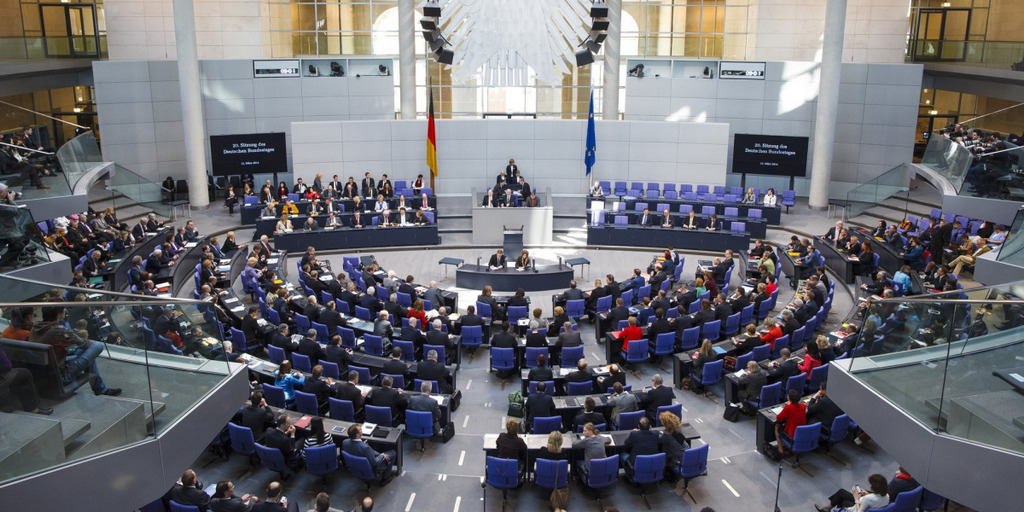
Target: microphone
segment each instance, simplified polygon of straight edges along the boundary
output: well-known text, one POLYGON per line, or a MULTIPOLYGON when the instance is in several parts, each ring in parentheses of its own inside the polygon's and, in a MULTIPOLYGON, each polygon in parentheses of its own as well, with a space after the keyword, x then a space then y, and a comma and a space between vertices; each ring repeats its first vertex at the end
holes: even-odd
POLYGON ((561 256, 558 257, 559 261, 559 269, 561 270, 563 267, 563 260, 561 256))
POLYGON ((531 266, 533 270, 534 273, 538 273, 538 271, 536 268, 535 259, 532 259, 531 262, 531 266))

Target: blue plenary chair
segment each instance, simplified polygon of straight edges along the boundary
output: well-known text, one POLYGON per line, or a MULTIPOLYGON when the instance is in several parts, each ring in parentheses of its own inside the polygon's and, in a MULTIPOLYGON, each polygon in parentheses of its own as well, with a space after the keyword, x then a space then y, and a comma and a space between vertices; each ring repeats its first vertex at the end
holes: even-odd
POLYGON ((286 473, 290 472, 285 462, 283 453, 278 448, 271 448, 256 442, 255 446, 256 452, 262 465, 267 468, 278 473, 282 481, 286 479, 286 473))
POLYGON ((868 512, 913 512, 919 509, 923 493, 923 487, 919 486, 913 490, 900 493, 893 502, 884 507, 868 509, 868 512))
POLYGON ((809 392, 817 392, 820 388, 822 382, 826 381, 829 369, 829 364, 827 363, 813 369, 812 370, 806 382, 806 390, 809 392))
POLYGON ((713 399, 709 396, 707 388, 721 380, 724 360, 720 360, 709 362, 704 364, 702 373, 699 380, 699 387, 702 391, 702 395, 706 398, 713 399))
POLYGON ((482 326, 463 326, 461 333, 461 343, 463 347, 470 349, 470 354, 475 353, 476 349, 483 344, 482 326))
POLYGON ((403 361, 410 362, 415 361, 415 347, 414 342, 410 341, 398 340, 394 340, 392 343, 394 347, 400 348, 402 352, 401 359, 403 361))
MULTIPOLYGON (((518 488, 521 484, 520 480, 519 463, 516 459, 503 459, 491 456, 488 456, 486 460, 486 484, 502 491, 502 509, 504 510, 507 499, 507 494, 509 490, 518 488)), ((485 495, 484 500, 486 503, 486 485, 484 491, 485 495)))
POLYGON ((415 439, 419 440, 420 450, 422 454, 425 450, 425 441, 434 437, 433 424, 433 414, 429 411, 422 411, 406 410, 406 434, 415 439))
POLYGON ((791 442, 785 437, 780 437, 779 442, 792 451, 795 455, 792 465, 801 469, 810 476, 814 477, 810 472, 800 465, 800 454, 811 452, 818 449, 822 423, 818 422, 813 424, 797 427, 791 442))
MULTIPOLYGON (((507 375, 516 368, 515 353, 515 348, 500 348, 492 347, 490 350, 491 361, 490 365, 491 369, 497 371, 500 376, 507 375)), ((502 380, 504 386, 507 378, 502 380)))
POLYGON ((378 376, 382 379, 384 377, 391 377, 393 382, 393 389, 406 389, 405 376, 400 374, 390 374, 381 372, 378 376))
POLYGON ((549 417, 540 417, 534 418, 532 430, 534 434, 542 434, 547 435, 554 431, 562 431, 562 420, 561 416, 551 416, 549 417))
POLYGON ((348 452, 342 451, 343 460, 346 467, 352 475, 366 484, 367 493, 372 483, 378 481, 377 475, 374 472, 373 466, 368 458, 361 456, 350 455, 348 452))
POLYGON ((363 337, 364 344, 363 345, 363 349, 366 354, 381 357, 385 356, 382 337, 370 334, 365 334, 363 337))
POLYGON ((618 424, 616 426, 616 430, 623 430, 621 431, 631 430, 638 428, 640 419, 647 413, 643 410, 631 412, 620 412, 618 424))
MULTIPOLYGON (((168 504, 170 512, 200 512, 199 506, 189 505, 185 505, 178 503, 173 500, 169 500, 168 504)), ((159 509, 162 510, 162 505, 159 509)))
POLYGON ((585 299, 579 299, 575 300, 570 300, 566 302, 566 315, 578 322, 581 317, 585 315, 584 307, 585 303, 585 299))
POLYGON ((740 322, 741 312, 737 312, 727 317, 725 326, 724 335, 728 336, 732 336, 736 335, 739 331, 740 327, 740 322))
POLYGON ((531 369, 537 366, 537 357, 541 354, 548 356, 548 347, 526 347, 525 352, 525 367, 531 369))
POLYGON ((392 411, 390 407, 383 407, 368 405, 364 405, 364 409, 367 422, 374 423, 383 426, 389 427, 393 426, 392 421, 392 411))
POLYGON ((921 499, 919 506, 920 510, 927 512, 932 512, 944 506, 948 506, 948 501, 942 496, 926 489, 923 489, 921 499))
POLYGON ((359 376, 359 382, 364 385, 370 385, 371 380, 372 380, 370 371, 368 367, 362 367, 353 365, 349 365, 348 371, 356 371, 359 376))
POLYGON ((296 390, 295 393, 296 398, 295 402, 296 410, 301 413, 313 416, 319 416, 320 414, 319 406, 316 395, 296 390))
POLYGON ((678 418, 682 418, 682 407, 681 403, 664 406, 661 406, 657 408, 655 416, 655 427, 661 427, 662 425, 660 419, 661 413, 665 412, 669 412, 673 414, 678 418))
POLYGON ((312 369, 312 366, 310 357, 299 353, 293 352, 291 357, 295 369, 306 373, 310 373, 312 369))
POLYGON ((519 319, 528 317, 527 306, 510 306, 507 311, 508 315, 508 319, 509 323, 516 323, 519 319))
POLYGON ((568 480, 569 466, 567 460, 559 460, 537 459, 535 465, 535 472, 534 485, 547 489, 562 489, 568 487, 568 480))
POLYGON ((248 456, 250 468, 254 465, 255 449, 255 441, 252 430, 249 428, 232 423, 228 423, 229 438, 231 447, 234 452, 248 456))
MULTIPOLYGON (((555 380, 550 380, 548 381, 543 381, 545 384, 545 393, 549 396, 554 396, 554 388, 555 380)), ((537 387, 538 381, 528 381, 528 393, 532 394, 537 392, 537 387)))
POLYGON ((709 449, 709 444, 701 445, 703 446, 688 449, 684 451, 681 463, 678 469, 679 477, 684 479, 684 492, 696 505, 696 501, 688 490, 688 486, 691 480, 700 476, 706 475, 709 449))
POLYGON ((720 336, 721 320, 713 320, 715 321, 710 321, 703 324, 702 333, 702 337, 710 340, 713 342, 717 342, 720 336))
POLYGON ((600 499, 600 490, 614 485, 617 481, 619 468, 619 458, 616 454, 609 457, 600 459, 592 459, 585 472, 579 476, 582 483, 589 489, 595 492, 595 498, 600 499))
POLYGON ((268 384, 264 384, 263 389, 265 399, 268 405, 284 409, 287 405, 284 390, 280 387, 268 384))
POLYGON ((303 450, 306 469, 306 472, 312 475, 321 477, 321 491, 327 487, 327 476, 337 471, 339 466, 338 447, 334 443, 329 445, 306 448, 303 450))
POLYGON ((649 509, 651 508, 646 495, 647 487, 651 484, 656 484, 662 481, 664 477, 665 461, 666 457, 666 453, 659 453, 652 455, 640 455, 636 457, 634 466, 631 474, 627 474, 627 479, 640 487, 642 500, 649 509))
POLYGON ((700 326, 696 326, 690 328, 684 329, 681 339, 681 349, 684 351, 696 349, 700 342, 700 326))
POLYGON ((273 345, 269 345, 266 347, 269 355, 270 361, 275 364, 279 364, 286 359, 286 353, 284 349, 273 345))
POLYGON ((821 438, 819 442, 828 454, 834 458, 830 453, 831 446, 844 440, 848 434, 851 421, 848 415, 842 414, 833 419, 832 425, 826 426, 822 426, 821 431, 821 438))
POLYGON ((571 396, 577 396, 588 395, 592 393, 593 389, 593 383, 588 381, 588 382, 568 382, 567 394, 571 396))
POLYGON ((757 409, 760 409, 773 406, 778 405, 781 394, 782 382, 777 382, 770 385, 762 386, 757 403, 748 399, 744 402, 757 409))
POLYGON ((799 375, 792 376, 787 379, 786 384, 785 396, 788 396, 791 390, 795 390, 802 396, 804 391, 806 380, 806 375, 802 373, 798 374, 799 375))
POLYGON ((439 388, 438 381, 434 380, 430 380, 414 379, 413 384, 414 390, 420 390, 422 383, 427 382, 431 382, 431 393, 438 394, 439 392, 439 388))
POLYGON ((336 380, 340 379, 340 371, 339 366, 335 363, 326 360, 322 360, 318 363, 323 367, 323 377, 327 378, 331 378, 336 380))
POLYGON ((648 360, 649 344, 646 339, 633 340, 628 345, 628 350, 621 353, 626 362, 631 364, 636 363, 641 363, 648 360))
POLYGON ((753 356, 753 360, 759 362, 763 361, 769 358, 771 354, 770 353, 771 347, 766 344, 754 347, 751 353, 753 356))
POLYGON ((582 345, 575 347, 566 347, 561 350, 561 365, 568 367, 574 366, 579 360, 584 358, 584 348, 582 345))
POLYGON ((342 400, 331 397, 328 401, 330 417, 332 419, 350 422, 355 422, 354 406, 352 402, 347 400, 342 400))
POLYGON ((671 332, 658 334, 658 335, 655 341, 655 345, 654 354, 657 359, 667 355, 671 355, 674 351, 675 339, 675 334, 671 332))

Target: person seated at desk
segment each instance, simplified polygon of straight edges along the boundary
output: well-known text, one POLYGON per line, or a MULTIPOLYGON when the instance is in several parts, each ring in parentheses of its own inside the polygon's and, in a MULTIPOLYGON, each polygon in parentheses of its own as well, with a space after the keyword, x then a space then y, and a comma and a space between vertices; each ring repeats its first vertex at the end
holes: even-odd
POLYGON ((634 315, 627 319, 628 326, 622 330, 616 340, 622 342, 622 352, 628 352, 628 346, 631 341, 642 340, 643 337, 642 328, 637 325, 637 319, 634 315))
POLYGON ((419 199, 415 205, 419 210, 430 211, 434 210, 430 203, 429 196, 425 193, 421 193, 419 199))
POLYGON ((637 217, 636 225, 643 227, 652 225, 654 220, 650 213, 648 208, 644 208, 640 216, 637 217))
POLYGON ((380 381, 380 386, 376 386, 372 388, 366 398, 366 404, 378 407, 387 407, 391 410, 392 418, 392 425, 399 425, 404 423, 404 413, 408 406, 408 398, 403 394, 401 389, 396 390, 392 388, 394 383, 392 376, 383 376, 380 381))
POLYGON ((375 477, 381 478, 381 485, 384 485, 391 480, 392 476, 391 472, 392 462, 397 456, 395 450, 389 450, 382 452, 378 452, 372 448, 369 444, 362 440, 362 427, 359 423, 348 426, 347 435, 349 437, 342 442, 342 451, 351 455, 363 457, 369 460, 374 470, 375 477))
POLYGON ((698 229, 700 226, 700 222, 693 210, 690 210, 688 216, 684 219, 682 224, 682 228, 687 229, 698 229))
POLYGON ((392 217, 390 209, 383 209, 378 216, 378 227, 388 227, 396 225, 392 217))
POLYGON ((416 377, 422 380, 429 381, 436 381, 441 392, 448 395, 454 391, 451 382, 451 375, 444 363, 438 361, 438 355, 436 350, 428 350, 425 360, 419 363, 416 377))
POLYGON ((755 204, 757 201, 757 196, 754 191, 753 187, 749 187, 743 196, 741 200, 741 204, 755 204))
POLYGON ((397 214, 392 222, 392 224, 403 227, 410 226, 413 224, 412 218, 409 216, 404 207, 400 207, 397 214))
POLYGON ((354 413, 354 417, 357 422, 362 422, 364 414, 364 406, 365 400, 363 392, 357 386, 360 384, 358 371, 352 370, 347 373, 347 381, 338 382, 336 386, 335 393, 337 399, 352 402, 354 413))
POLYGON ((712 214, 710 218, 706 224, 705 229, 708 231, 716 231, 719 229, 720 225, 716 214, 712 214))
MULTIPOLYGON (((505 320, 507 317, 503 307, 501 307, 493 296, 493 288, 489 285, 485 285, 481 293, 477 298, 478 302, 490 304, 492 316, 495 320, 505 320)), ((498 268, 504 268, 505 262, 504 258, 501 254, 501 250, 499 249, 498 253, 492 257, 492 262, 495 261, 495 256, 501 256, 501 260, 498 262, 502 265, 498 268)))
POLYGON ((514 418, 509 418, 506 423, 506 431, 499 434, 496 441, 497 457, 505 459, 512 459, 518 461, 521 474, 527 470, 526 465, 528 457, 528 449, 527 445, 523 439, 519 437, 520 425, 518 420, 514 418))
POLYGON ((660 453, 660 436, 659 432, 651 430, 651 422, 646 416, 640 418, 638 424, 638 428, 633 430, 627 438, 624 445, 626 452, 620 454, 620 459, 627 475, 631 477, 637 456, 646 455, 652 455, 660 453))
POLYGON ((807 424, 806 411, 806 405, 801 402, 801 391, 795 390, 790 390, 787 394, 788 399, 786 404, 780 413, 776 416, 775 430, 779 454, 781 456, 785 456, 788 451, 782 441, 784 438, 791 445, 797 428, 807 424))
POLYGON ((576 469, 581 479, 585 481, 589 473, 590 461, 597 459, 602 459, 607 457, 606 446, 612 442, 611 438, 600 435, 598 430, 593 422, 587 422, 583 428, 583 438, 574 442, 572 446, 573 450, 583 450, 584 454, 583 460, 577 460, 576 465, 576 469))
POLYGON ((292 224, 290 220, 286 214, 282 214, 279 220, 276 225, 274 233, 276 234, 283 233, 287 233, 292 232, 293 228, 292 224))
POLYGON ((525 206, 530 207, 536 207, 540 206, 540 201, 536 194, 536 190, 531 190, 530 194, 524 198, 525 206))
MULTIPOLYGON (((535 392, 530 394, 527 399, 525 404, 526 422, 528 427, 532 432, 532 427, 536 418, 556 416, 557 412, 552 397, 546 393, 546 384, 545 380, 551 380, 551 378, 538 380, 530 379, 532 382, 536 382, 535 392)), ((542 356, 538 356, 538 362, 542 356)), ((530 373, 537 369, 533 368, 530 373)))
POLYGON ((504 193, 499 200, 499 206, 504 207, 516 207, 518 202, 517 198, 512 192, 511 188, 505 188, 504 193))
POLYGON ((775 207, 777 203, 777 197, 773 188, 769 188, 765 194, 762 200, 762 204, 767 207, 775 207))
POLYGON ((507 266, 507 261, 506 257, 503 252, 503 250, 499 248, 496 253, 491 256, 489 260, 488 266, 490 270, 504 270, 507 266))
POLYGON ((608 399, 607 405, 611 408, 609 417, 613 425, 618 425, 621 412, 633 412, 638 410, 639 401, 635 395, 629 392, 625 392, 622 382, 616 382, 612 388, 613 393, 608 399))
POLYGON ((418 174, 417 177, 412 184, 411 187, 413 194, 419 195, 424 187, 424 180, 422 174, 418 174))
POLYGON ((393 184, 388 178, 387 174, 383 174, 381 179, 378 183, 378 193, 382 195, 386 198, 393 198, 394 194, 393 184))
MULTIPOLYGON (((390 315, 388 311, 384 310, 380 310, 377 318, 374 322, 373 334, 382 338, 383 344, 388 344, 393 337, 394 333, 393 327, 389 319, 390 315)), ((369 296, 372 298, 371 294, 367 293, 364 297, 369 296)), ((420 333, 417 328, 417 333, 420 333)))
POLYGON ((582 412, 576 415, 573 421, 574 430, 578 431, 579 427, 591 423, 595 425, 606 424, 606 421, 603 414, 595 411, 596 405, 595 399, 591 396, 587 396, 584 401, 582 412))
POLYGON ((815 504, 815 509, 821 512, 828 512, 832 510, 842 510, 848 512, 863 512, 869 510, 884 508, 889 502, 890 488, 883 475, 879 474, 873 474, 868 477, 869 490, 862 490, 859 485, 854 485, 850 490, 840 489, 829 497, 829 507, 821 507, 815 504))
POLYGON ((706 363, 716 361, 719 357, 717 352, 714 350, 712 342, 709 339, 705 338, 697 352, 691 355, 693 366, 691 373, 697 381, 702 375, 704 366, 706 363))
POLYGON ((260 499, 252 494, 245 494, 240 497, 234 495, 234 484, 229 480, 223 480, 217 483, 215 492, 211 499, 209 509, 214 512, 234 512, 238 511, 249 512, 260 499))
POLYGON ((481 203, 481 207, 488 208, 497 207, 499 206, 499 202, 498 198, 494 196, 494 189, 488 189, 485 194, 481 203))
POLYGON ((652 388, 647 391, 644 402, 647 412, 647 417, 653 421, 657 416, 657 411, 659 407, 667 406, 672 404, 675 398, 673 390, 669 387, 663 386, 663 377, 657 373, 652 376, 652 388))
POLYGON ((524 249, 519 257, 515 260, 515 268, 518 270, 523 270, 527 269, 530 265, 530 261, 529 252, 524 249))
POLYGON ((417 210, 412 220, 412 224, 418 226, 423 226, 430 225, 430 221, 428 217, 424 215, 424 210, 417 210))
POLYGON ((660 219, 660 225, 664 228, 670 228, 674 227, 675 223, 674 219, 671 215, 670 210, 666 208, 663 213, 660 219))
POLYGON ((295 401, 295 385, 301 386, 305 382, 305 377, 300 371, 293 371, 291 360, 284 360, 279 367, 274 373, 275 379, 274 385, 283 389, 285 395, 286 403, 291 404, 295 401))
POLYGON ((439 404, 431 397, 432 383, 425 381, 420 384, 420 394, 412 396, 409 400, 409 405, 408 410, 417 411, 430 412, 432 416, 432 430, 434 435, 440 435, 442 427, 440 423, 441 413, 439 404))
POLYGON ((548 357, 542 353, 537 356, 536 361, 537 365, 529 370, 527 380, 533 382, 550 381, 554 379, 553 372, 551 368, 547 365, 548 357))
POLYGON ((308 232, 309 231, 316 231, 320 229, 320 225, 317 222, 314 217, 309 217, 303 225, 303 230, 308 232))
POLYGON ((787 348, 783 348, 780 352, 780 360, 783 362, 774 361, 767 366, 767 380, 771 383, 787 381, 791 377, 801 373, 799 367, 801 360, 797 357, 791 357, 791 351, 787 348))
POLYGON ((830 227, 827 231, 822 237, 824 239, 830 241, 838 246, 840 241, 842 237, 842 233, 844 230, 844 222, 840 220, 836 222, 835 227, 830 227))
POLYGON ((755 361, 748 361, 747 366, 738 380, 738 384, 739 388, 737 398, 739 403, 732 405, 743 407, 743 411, 749 414, 757 413, 744 401, 749 400, 757 402, 759 400, 761 389, 767 382, 767 376, 761 370, 760 364, 755 361))
POLYGON ((294 215, 298 215, 299 213, 297 206, 293 203, 291 199, 286 197, 283 201, 283 204, 281 208, 282 214, 294 215))
POLYGON ((262 444, 280 451, 284 458, 286 465, 293 470, 297 470, 301 468, 303 464, 303 453, 295 448, 295 427, 292 423, 288 415, 284 413, 280 413, 276 417, 277 428, 271 428, 267 430, 262 444))

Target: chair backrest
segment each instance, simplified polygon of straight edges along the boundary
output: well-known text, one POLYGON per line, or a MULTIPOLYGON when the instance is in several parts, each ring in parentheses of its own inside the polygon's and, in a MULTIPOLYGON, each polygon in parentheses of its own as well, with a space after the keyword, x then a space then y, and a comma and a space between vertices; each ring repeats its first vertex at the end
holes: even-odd
POLYGON ((561 416, 552 416, 548 417, 535 417, 533 423, 533 434, 549 434, 554 431, 561 431, 561 423, 562 419, 561 416))
POLYGON ((540 458, 536 460, 534 485, 550 489, 561 489, 568 487, 568 475, 569 471, 568 460, 549 460, 540 458))
POLYGON ((315 416, 319 416, 319 406, 316 395, 296 390, 295 393, 295 400, 296 410, 301 413, 315 416))
POLYGON ((349 328, 342 327, 338 326, 338 333, 342 339, 342 346, 348 348, 356 348, 356 338, 353 330, 349 328))
POLYGON ((582 345, 575 347, 566 347, 562 349, 561 357, 562 361, 562 366, 571 367, 577 362, 584 357, 584 348, 582 345))
POLYGON ((782 382, 777 382, 770 385, 766 385, 761 388, 759 399, 759 408, 770 407, 778 404, 780 401, 782 386, 782 382))
POLYGON ((770 345, 760 345, 755 347, 754 347, 751 353, 753 354, 753 360, 760 362, 765 360, 770 357, 770 345))
POLYGON ((703 444, 702 446, 685 450, 683 454, 679 470, 679 476, 687 479, 702 475, 706 473, 709 449, 709 444, 703 444))
POLYGON ((263 466, 273 471, 282 472, 287 470, 283 453, 279 449, 268 447, 259 443, 255 443, 256 452, 263 466))
POLYGON ((411 436, 418 439, 428 439, 434 436, 433 425, 433 417, 431 411, 424 411, 406 410, 406 433, 411 436))
MULTIPOLYGON (((233 349, 237 352, 243 352, 247 350, 247 342, 244 334, 241 330, 231 327, 229 330, 232 339, 233 349)), ((145 336, 145 330, 144 333, 145 336)))
POLYGON ((537 366, 537 359, 538 355, 543 354, 546 356, 550 355, 547 347, 526 347, 525 352, 525 366, 528 368, 533 368, 537 366))
POLYGON ((431 392, 435 394, 439 393, 439 386, 437 380, 429 380, 429 381, 421 379, 414 379, 413 385, 415 390, 419 390, 423 382, 431 382, 431 392))
POLYGON ((619 416, 619 421, 617 426, 617 430, 632 430, 638 427, 640 418, 641 418, 647 413, 643 410, 631 412, 622 412, 619 416))
POLYGON ((738 370, 742 369, 746 369, 747 363, 753 360, 753 355, 752 351, 737 357, 735 363, 735 369, 738 370))
POLYGON ((655 355, 664 355, 671 354, 674 350, 675 336, 673 332, 663 333, 657 335, 655 342, 655 349, 654 351, 655 355))
POLYGON ((807 390, 816 392, 819 389, 822 382, 826 381, 829 369, 829 363, 813 368, 808 377, 806 387, 807 390))
POLYGON ((753 218, 758 219, 762 218, 762 210, 757 208, 750 208, 752 209, 748 209, 747 215, 749 218, 753 218))
POLYGON ((793 440, 792 450, 797 453, 805 453, 817 449, 819 444, 819 438, 822 424, 818 422, 813 424, 797 427, 793 440))
MULTIPOLYGON (((575 300, 568 300, 566 303, 566 307, 567 315, 571 318, 578 319, 584 315, 584 311, 585 299, 577 299, 575 300)), ((463 327, 463 332, 465 329, 463 327)))
POLYGON ((365 308, 361 306, 355 306, 355 316, 360 319, 367 321, 371 321, 371 317, 369 309, 365 308))
POLYGON ((484 317, 491 317, 492 315, 490 304, 484 302, 476 301, 476 310, 478 315, 484 317))
POLYGON ((329 398, 328 402, 331 420, 332 419, 351 422, 355 422, 354 415, 354 406, 352 402, 347 400, 342 400, 334 398, 329 398))
POLYGON ((727 317, 725 329, 724 334, 728 336, 732 336, 739 332, 741 316, 741 312, 735 312, 727 317))
POLYGON ((748 325, 751 321, 753 317, 754 309, 754 305, 750 304, 742 309, 740 319, 740 325, 748 325))
POLYGON ((500 489, 512 489, 519 486, 519 472, 518 461, 515 459, 503 459, 496 457, 488 456, 486 462, 486 483, 491 486, 500 489))
POLYGON ((200 512, 199 506, 189 505, 184 505, 177 502, 173 500, 169 500, 169 508, 170 512, 200 512))
POLYGON ((583 395, 588 395, 592 392, 593 388, 593 383, 588 381, 588 382, 568 382, 567 394, 576 396, 583 395))
POLYGON ((461 333, 461 342, 463 346, 478 346, 482 344, 482 326, 463 326, 461 333))
POLYGON ((393 388, 398 389, 405 389, 406 387, 405 376, 400 374, 390 374, 381 372, 379 376, 382 378, 386 376, 391 377, 393 382, 393 388))
POLYGON ((802 395, 804 390, 804 386, 806 382, 806 376, 802 373, 794 376, 789 377, 786 382, 786 395, 788 396, 791 390, 796 390, 802 395))
POLYGON ((619 466, 619 458, 616 454, 606 458, 591 460, 587 477, 584 483, 590 488, 596 489, 611 486, 617 481, 619 466))
POLYGON ((255 453, 255 442, 253 434, 250 428, 234 424, 235 423, 228 423, 229 436, 231 443, 232 450, 245 455, 251 455, 255 453))
POLYGON ((312 366, 310 357, 299 353, 293 352, 291 356, 294 367, 297 370, 308 373, 311 372, 312 366))
POLYGON ((847 414, 841 414, 834 419, 829 430, 829 436, 828 438, 830 442, 839 442, 846 438, 851 420, 847 414))
POLYGON ((695 349, 699 344, 700 326, 684 329, 681 338, 681 349, 685 351, 695 349))
POLYGON ((268 405, 280 408, 286 408, 286 397, 283 388, 269 384, 264 384, 263 389, 264 397, 268 405))
POLYGON ((379 425, 390 427, 392 426, 392 411, 390 407, 382 407, 369 405, 365 405, 364 408, 367 422, 375 423, 379 425))
POLYGON ((626 358, 627 362, 637 362, 646 361, 649 350, 649 344, 646 339, 640 339, 629 343, 627 352, 626 353, 626 358))
POLYGON ((327 378, 331 378, 336 380, 340 379, 340 371, 339 366, 335 363, 328 361, 322 360, 318 362, 323 367, 323 377, 327 378))
POLYGON ((271 363, 279 364, 286 359, 286 354, 284 349, 273 345, 269 345, 265 348, 267 348, 271 363))
POLYGON ((380 336, 369 334, 364 334, 363 339, 364 342, 363 347, 365 353, 376 356, 384 356, 383 338, 380 336))
POLYGON ((701 379, 701 384, 704 385, 712 384, 718 382, 721 378, 724 360, 720 360, 709 362, 704 364, 701 379))
POLYGON ((682 404, 680 403, 663 406, 659 406, 657 409, 655 419, 655 426, 658 427, 663 426, 660 420, 660 416, 662 412, 669 412, 673 414, 678 418, 682 418, 682 404))
POLYGON ((308 317, 300 313, 295 313, 294 316, 295 323, 297 328, 300 329, 299 334, 305 334, 310 329, 311 325, 308 317))
POLYGON ((635 460, 634 469, 631 480, 636 483, 653 483, 660 482, 664 477, 666 453, 659 453, 651 455, 638 455, 635 460))
POLYGON ((435 351, 437 353, 438 361, 442 362, 442 363, 446 361, 446 353, 444 345, 438 345, 424 344, 422 349, 425 357, 427 353, 431 351, 435 351))
POLYGON ((711 205, 704 205, 701 209, 701 214, 709 216, 716 213, 716 207, 711 205))
POLYGON ((738 233, 742 233, 746 231, 745 222, 740 222, 734 221, 730 223, 730 231, 738 233))
POLYGON ((688 204, 684 204, 680 205, 678 210, 680 214, 687 215, 693 210, 693 206, 688 204))
POLYGON ((368 458, 361 456, 352 455, 342 450, 342 455, 345 465, 352 474, 357 478, 366 482, 373 482, 376 478, 372 466, 368 458))
POLYGON ((709 339, 713 342, 718 341, 720 334, 721 320, 715 320, 704 323, 702 329, 702 337, 709 339))
POLYGON ((307 472, 314 475, 326 475, 338 470, 338 449, 336 444, 329 444, 324 446, 316 446, 303 449, 306 469, 307 472))
POLYGON ((509 370, 515 367, 515 348, 500 348, 492 347, 490 352, 491 356, 491 368, 497 370, 509 370))
POLYGON ((725 207, 724 210, 724 216, 731 217, 737 217, 738 215, 738 207, 725 207))
POLYGON ((412 306, 412 298, 410 294, 401 292, 396 292, 397 302, 400 305, 407 308, 412 306))
POLYGON ((527 306, 510 306, 507 311, 508 315, 508 321, 513 324, 522 318, 526 318, 528 314, 527 311, 527 306))
POLYGON ((927 489, 923 489, 920 503, 919 504, 920 509, 927 512, 931 512, 943 506, 946 500, 944 497, 927 489))

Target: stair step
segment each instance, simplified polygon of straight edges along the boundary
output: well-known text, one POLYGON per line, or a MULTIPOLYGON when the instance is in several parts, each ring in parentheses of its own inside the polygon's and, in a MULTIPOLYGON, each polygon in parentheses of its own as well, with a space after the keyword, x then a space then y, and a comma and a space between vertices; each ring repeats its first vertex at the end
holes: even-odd
POLYGON ((23 411, 14 411, 13 414, 30 416, 34 418, 43 418, 60 423, 63 440, 65 448, 92 427, 88 421, 62 417, 58 417, 54 415, 49 416, 45 416, 23 411))
POLYGON ((67 446, 68 459, 79 458, 88 456, 144 439, 147 434, 146 412, 143 401, 94 395, 87 389, 83 388, 67 399, 54 405, 54 416, 89 422, 90 428, 67 446))

